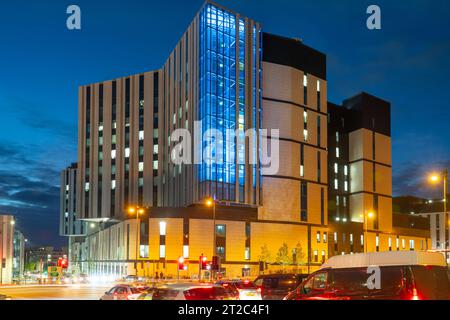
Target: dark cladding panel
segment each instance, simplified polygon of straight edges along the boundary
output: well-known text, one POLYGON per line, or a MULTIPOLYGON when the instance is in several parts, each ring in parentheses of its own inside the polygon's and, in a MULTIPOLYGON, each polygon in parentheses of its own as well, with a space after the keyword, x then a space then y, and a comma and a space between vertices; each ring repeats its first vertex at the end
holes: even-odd
POLYGON ((265 33, 263 33, 263 61, 282 65, 289 66, 313 75, 319 78, 326 80, 326 55, 303 44, 301 41, 293 39, 265 33))
POLYGON ((344 100, 343 104, 349 111, 349 119, 348 128, 350 132, 362 128, 368 129, 387 136, 391 136, 390 109, 390 103, 384 100, 363 92, 351 98, 344 100))

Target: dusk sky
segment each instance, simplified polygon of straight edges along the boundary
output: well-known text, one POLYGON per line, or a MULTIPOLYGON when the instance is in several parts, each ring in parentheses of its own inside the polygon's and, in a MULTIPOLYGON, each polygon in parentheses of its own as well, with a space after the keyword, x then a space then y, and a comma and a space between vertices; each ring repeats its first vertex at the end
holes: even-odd
MULTIPOLYGON (((1 2, 0 7, 0 119, 1 123, 0 148, 0 212, 17 215, 17 227, 23 231, 32 245, 63 245, 66 240, 58 236, 59 214, 59 172, 77 159, 77 86, 151 70, 161 67, 202 4, 202 0, 143 1, 71 1, 30 0, 18 2, 1 2), (82 14, 82 31, 69 31, 66 27, 66 8, 72 4, 80 5, 82 14)), ((302 39, 306 44, 327 54, 328 68, 328 99, 337 103, 363 90, 392 102, 393 195, 439 196, 439 189, 427 187, 423 180, 427 171, 450 167, 450 79, 450 3, 445 0, 434 1, 394 0, 387 1, 331 0, 224 0, 216 2, 262 23, 263 31, 302 39), (382 30, 373 31, 366 29, 366 8, 372 4, 380 5, 382 12, 382 30)))

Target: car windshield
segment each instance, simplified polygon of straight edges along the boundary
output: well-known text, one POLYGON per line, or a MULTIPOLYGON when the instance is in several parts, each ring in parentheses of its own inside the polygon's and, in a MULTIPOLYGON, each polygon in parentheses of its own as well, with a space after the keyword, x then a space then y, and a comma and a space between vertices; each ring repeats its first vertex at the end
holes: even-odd
POLYGON ((254 283, 250 281, 244 281, 240 282, 236 282, 235 284, 238 289, 256 289, 256 287, 254 283))
POLYGON ((130 289, 132 293, 132 294, 136 294, 141 293, 148 290, 150 288, 148 287, 130 287, 130 289))
POLYGON ((202 288, 195 288, 189 289, 184 292, 185 298, 188 300, 220 300, 224 298, 226 296, 228 296, 225 291, 226 290, 222 287, 206 287, 202 288))

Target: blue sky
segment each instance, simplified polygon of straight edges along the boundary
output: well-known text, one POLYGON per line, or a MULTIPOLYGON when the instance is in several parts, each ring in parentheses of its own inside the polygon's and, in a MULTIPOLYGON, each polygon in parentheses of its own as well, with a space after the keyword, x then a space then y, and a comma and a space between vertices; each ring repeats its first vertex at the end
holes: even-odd
MULTIPOLYGON (((64 240, 58 237, 59 171, 76 160, 77 122, 77 89, 80 85, 159 68, 163 63, 202 4, 202 0, 143 1, 72 1, 31 0, 18 3, 11 2, 0 4, 0 131, 0 211, 18 215, 18 225, 34 244, 62 244, 64 240), (82 31, 69 31, 66 27, 66 8, 72 4, 80 5, 82 13, 82 31)), ((366 91, 392 102, 392 130, 394 195, 438 196, 438 190, 424 186, 423 177, 428 170, 450 167, 449 127, 450 111, 450 93, 448 76, 450 72, 450 4, 444 0, 427 1, 410 0, 372 1, 346 0, 288 0, 224 0, 219 3, 262 23, 264 31, 303 39, 305 43, 327 54, 328 60, 328 86, 329 100, 337 103, 360 91, 366 91), (382 31, 369 31, 366 27, 366 8, 371 4, 380 5, 382 12, 382 31)))

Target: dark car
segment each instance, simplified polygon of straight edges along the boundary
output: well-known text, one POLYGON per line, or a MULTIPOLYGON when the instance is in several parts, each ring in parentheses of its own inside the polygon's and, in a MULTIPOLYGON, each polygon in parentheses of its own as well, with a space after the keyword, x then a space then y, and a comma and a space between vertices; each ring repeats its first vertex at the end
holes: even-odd
POLYGON ((320 270, 314 273, 295 290, 286 296, 284 300, 450 300, 450 275, 443 259, 441 263, 437 262, 443 256, 438 253, 416 252, 406 252, 389 252, 352 255, 355 257, 342 256, 332 263, 327 264, 320 270), (374 265, 379 271, 379 285, 368 278, 374 274, 374 265), (377 255, 382 258, 375 262, 377 255), (367 255, 372 259, 364 259, 367 255))
POLYGON ((254 285, 260 290, 261 296, 263 300, 281 300, 290 292, 299 286, 302 282, 308 275, 298 274, 272 274, 268 275, 262 275, 258 276, 254 282, 254 285))
POLYGON ((184 283, 176 283, 172 284, 167 284, 156 287, 153 292, 152 300, 236 300, 236 296, 229 291, 225 290, 225 288, 219 285, 213 284, 206 284, 184 283))

